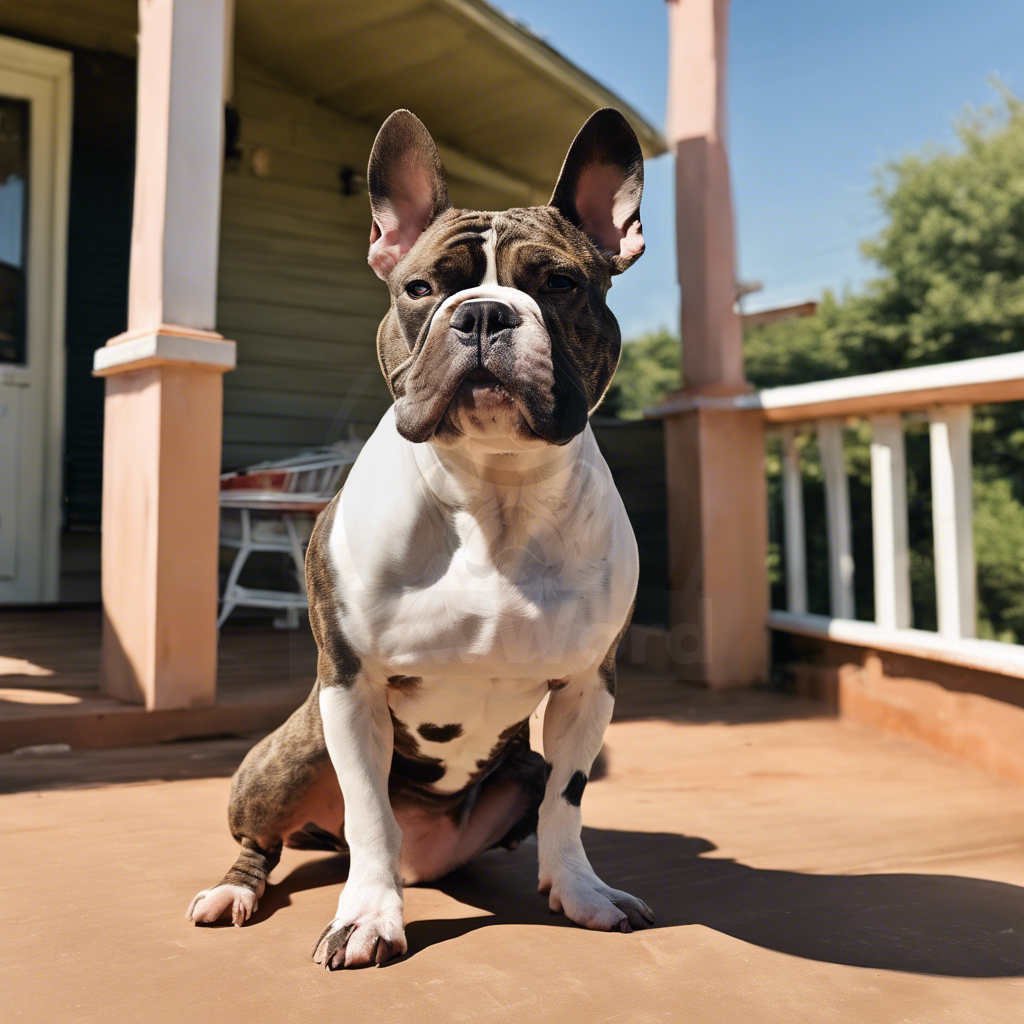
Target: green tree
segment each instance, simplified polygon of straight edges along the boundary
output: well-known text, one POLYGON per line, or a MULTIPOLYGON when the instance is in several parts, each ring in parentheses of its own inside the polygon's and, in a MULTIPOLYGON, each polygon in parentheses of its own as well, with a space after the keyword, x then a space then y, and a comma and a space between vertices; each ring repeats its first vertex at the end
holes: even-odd
POLYGON ((779 322, 750 330, 747 341, 748 375, 758 386, 773 386, 790 367, 804 381, 956 360, 1019 350, 1024 339, 1024 102, 1005 94, 1003 106, 963 117, 957 128, 959 146, 949 151, 933 150, 896 161, 880 172, 875 194, 888 223, 877 238, 863 244, 863 250, 883 271, 860 295, 825 296, 814 318, 779 322))
POLYGON ((664 395, 680 387, 680 344, 678 338, 664 328, 624 343, 617 372, 601 407, 601 414, 626 419, 640 419, 645 409, 654 406, 664 395))
MULTIPOLYGON (((880 275, 859 294, 825 295, 813 317, 754 327, 745 332, 747 377, 760 388, 1024 350, 1024 103, 1004 93, 1001 106, 964 116, 957 126, 958 144, 949 150, 934 149, 898 160, 880 172, 875 196, 888 221, 878 237, 864 244, 864 252, 879 266, 880 275)), ((982 635, 1024 640, 1024 403, 978 407, 974 424, 975 530, 982 635)), ((908 469, 915 624, 934 627, 928 442, 919 425, 908 432, 908 469)), ((854 540, 858 573, 858 615, 870 617, 870 516, 860 507, 869 499, 868 432, 860 427, 847 432, 846 448, 854 510, 854 540)), ((623 395, 644 394, 644 404, 655 404, 656 376, 643 383, 627 378, 648 373, 644 349, 620 369, 617 385, 623 395)), ((808 445, 807 510, 809 543, 824 529, 812 444, 808 445)), ((823 547, 811 542, 809 564, 813 577, 824 578, 823 547)), ((670 352, 669 338, 662 338, 659 351, 670 352)))

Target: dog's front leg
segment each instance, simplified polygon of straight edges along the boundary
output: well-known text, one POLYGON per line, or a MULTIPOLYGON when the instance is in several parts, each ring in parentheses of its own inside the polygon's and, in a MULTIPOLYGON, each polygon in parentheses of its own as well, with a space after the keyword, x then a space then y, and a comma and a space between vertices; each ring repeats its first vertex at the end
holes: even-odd
POLYGON ((349 683, 321 686, 319 702, 327 748, 339 781, 344 803, 344 834, 350 850, 350 873, 339 900, 337 914, 314 945, 313 959, 329 969, 385 962, 408 950, 404 931, 402 882, 399 868, 402 836, 389 802, 388 782, 393 750, 393 727, 384 690, 370 685, 360 672, 349 683))
POLYGON ((551 693, 544 718, 544 751, 551 768, 538 818, 539 892, 548 893, 550 909, 564 912, 573 922, 592 929, 628 932, 654 923, 654 914, 641 900, 606 885, 595 873, 583 849, 581 838, 581 800, 588 777, 613 713, 614 669, 604 670, 605 679, 599 670, 581 679, 575 678, 551 693))

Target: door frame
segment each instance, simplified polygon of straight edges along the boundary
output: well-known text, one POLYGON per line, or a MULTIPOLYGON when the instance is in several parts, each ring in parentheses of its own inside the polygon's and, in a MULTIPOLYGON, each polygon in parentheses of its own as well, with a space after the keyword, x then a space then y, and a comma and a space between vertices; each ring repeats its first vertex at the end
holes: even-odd
POLYGON ((53 102, 48 167, 31 167, 30 193, 48 179, 49 205, 43 259, 29 251, 29 274, 43 277, 43 293, 39 302, 29 308, 38 318, 42 309, 47 320, 43 328, 48 340, 34 356, 45 359, 39 398, 42 402, 44 451, 41 476, 42 496, 41 545, 35 596, 6 595, 5 591, 21 590, 17 582, 10 588, 0 581, 0 602, 56 602, 59 597, 60 565, 60 539, 62 516, 64 421, 66 264, 72 131, 72 53, 0 35, 0 68, 41 79, 52 88, 53 102))

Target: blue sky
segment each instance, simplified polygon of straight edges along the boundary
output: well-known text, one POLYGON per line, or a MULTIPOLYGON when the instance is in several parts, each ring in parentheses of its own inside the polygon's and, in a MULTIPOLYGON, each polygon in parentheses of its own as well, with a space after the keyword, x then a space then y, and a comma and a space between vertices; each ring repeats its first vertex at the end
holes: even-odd
MULTIPOLYGON (((859 242, 875 233, 883 222, 871 195, 877 169, 888 161, 931 144, 942 146, 955 142, 953 123, 965 107, 989 104, 997 97, 988 79, 995 74, 1018 95, 1024 95, 1024 1, 1007 0, 732 0, 729 81, 729 141, 738 229, 738 275, 764 282, 764 291, 746 300, 749 309, 817 297, 825 289, 856 288, 874 273, 858 253, 859 242)), ((665 0, 496 0, 496 4, 626 99, 656 125, 663 126, 667 75, 665 0)), ((671 157, 648 162, 643 217, 648 247, 644 257, 614 285, 611 301, 627 337, 664 325, 676 329, 677 315, 671 157)))

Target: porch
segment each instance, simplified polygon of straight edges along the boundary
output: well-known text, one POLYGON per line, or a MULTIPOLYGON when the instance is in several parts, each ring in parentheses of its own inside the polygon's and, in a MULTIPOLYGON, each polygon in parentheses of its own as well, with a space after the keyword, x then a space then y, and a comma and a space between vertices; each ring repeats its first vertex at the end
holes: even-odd
POLYGON ((137 703, 119 700, 103 693, 101 673, 101 610, 89 608, 4 610, 0 618, 0 753, 39 745, 66 744, 75 750, 128 746, 223 734, 239 735, 277 727, 307 695, 315 677, 316 647, 308 628, 296 630, 274 630, 266 619, 228 621, 220 635, 217 666, 217 703, 210 706, 149 711, 137 703))
MULTIPOLYGON (((2 13, 0 30, 66 48, 112 46, 124 66, 105 90, 130 100, 137 66, 142 133, 121 143, 137 153, 135 193, 120 196, 136 213, 129 288, 126 232, 123 283, 133 302, 114 311, 119 333, 95 353, 97 411, 106 388, 103 619, 90 612, 0 615, 0 651, 8 694, 0 703, 0 749, 60 742, 83 748, 268 727, 282 720, 310 686, 313 652, 308 633, 280 634, 232 625, 217 639, 217 472, 261 457, 289 455, 343 431, 366 433, 387 402, 371 342, 385 297, 364 263, 368 211, 357 178, 381 115, 410 97, 398 90, 410 53, 398 48, 381 67, 340 67, 388 28, 389 14, 307 0, 295 4, 294 38, 283 36, 272 3, 239 3, 235 38, 230 4, 159 0, 140 23, 133 0, 120 0, 72 28, 40 10, 2 13), (194 63, 180 66, 170 58, 171 27, 195 39, 194 63), (320 63, 327 22, 346 57, 320 63), (201 176, 203 203, 175 184, 194 172, 201 176), (187 87, 201 70, 208 89, 187 87)), ((667 133, 676 163, 685 389, 654 412, 662 423, 595 425, 640 539, 643 564, 636 622, 622 655, 628 662, 715 689, 780 681, 838 705, 843 713, 915 736, 1004 776, 1024 781, 1024 657, 1019 648, 974 638, 974 561, 971 546, 970 409, 977 404, 1024 398, 1024 359, 1016 355, 752 393, 744 375, 741 324, 737 314, 733 222, 723 127, 727 2, 669 3, 671 84, 667 133), (928 418, 935 464, 937 634, 909 628, 903 432, 911 417, 928 418), (873 475, 875 622, 856 621, 843 432, 854 418, 871 422, 873 475), (808 615, 800 458, 806 438, 815 437, 825 464, 831 602, 828 615, 808 615), (783 449, 786 607, 769 608, 765 454, 781 431, 783 449)), ((450 142, 442 148, 456 202, 491 207, 544 201, 571 132, 592 107, 621 101, 483 3, 446 0, 433 15, 409 0, 387 4, 412 41, 429 33, 481 63, 497 101, 473 116, 450 102, 444 57, 430 57, 416 101, 450 142), (528 85, 538 106, 524 109, 515 98, 528 85), (504 135, 532 140, 529 147, 502 147, 504 135)), ((658 131, 630 112, 649 156, 668 145, 658 131)), ((97 141, 77 127, 79 153, 97 141)), ((90 347, 108 339, 82 334, 74 345, 90 347)), ((98 443, 98 429, 69 431, 98 443)))
POLYGON ((820 703, 760 691, 714 692, 624 670, 614 720, 584 803, 584 843, 598 872, 647 900, 659 917, 655 929, 625 936, 572 928, 535 894, 535 844, 492 853, 436 886, 413 887, 405 892, 410 956, 385 969, 327 974, 309 961, 309 947, 333 911, 346 868, 345 858, 288 850, 254 919, 242 929, 193 927, 182 919, 189 897, 220 874, 235 854, 225 821, 229 776, 255 737, 46 756, 0 755, 0 829, 7 895, 0 913, 0 954, 6 967, 5 1022, 145 1020, 169 1024, 211 1015, 222 1020, 329 1021, 357 1006, 360 1021, 635 1021, 673 1021, 844 1024, 850 1021, 977 1021, 1018 1024, 1024 964, 1024 845, 1020 830, 1023 790, 939 754, 829 717, 820 703))

